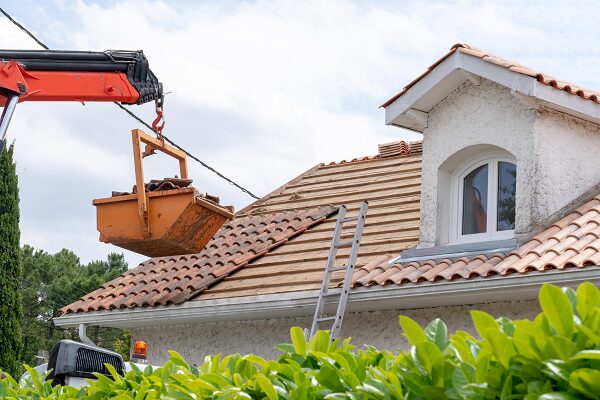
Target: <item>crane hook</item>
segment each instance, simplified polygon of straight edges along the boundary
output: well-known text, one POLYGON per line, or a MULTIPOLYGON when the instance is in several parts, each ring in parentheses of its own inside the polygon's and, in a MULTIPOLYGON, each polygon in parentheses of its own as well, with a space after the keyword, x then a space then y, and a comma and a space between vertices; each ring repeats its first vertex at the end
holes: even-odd
POLYGON ((164 96, 160 96, 162 97, 157 98, 155 102, 155 107, 157 116, 152 124, 152 129, 156 134, 158 139, 162 140, 162 132, 165 126, 165 122, 163 114, 164 96))

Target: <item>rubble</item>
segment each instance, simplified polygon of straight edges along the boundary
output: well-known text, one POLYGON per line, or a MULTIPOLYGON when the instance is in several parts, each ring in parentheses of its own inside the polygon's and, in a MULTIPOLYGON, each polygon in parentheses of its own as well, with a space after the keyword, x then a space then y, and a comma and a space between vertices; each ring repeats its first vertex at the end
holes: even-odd
MULTIPOLYGON (((175 178, 154 179, 145 184, 145 192, 152 192, 181 189, 189 187, 194 189, 198 197, 204 198, 216 204, 220 204, 220 198, 198 190, 192 186, 193 180, 191 179, 185 179, 174 177, 175 178)), ((112 197, 124 196, 137 193, 137 185, 134 185, 131 192, 126 192, 112 191, 112 197)))

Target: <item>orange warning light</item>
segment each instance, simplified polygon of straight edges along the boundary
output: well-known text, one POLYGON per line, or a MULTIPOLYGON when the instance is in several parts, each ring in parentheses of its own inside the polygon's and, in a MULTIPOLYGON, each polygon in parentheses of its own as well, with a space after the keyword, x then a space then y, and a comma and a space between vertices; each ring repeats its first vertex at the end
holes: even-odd
POLYGON ((141 340, 137 340, 139 341, 135 341, 134 346, 133 344, 132 358, 142 359, 146 359, 147 353, 147 343, 141 340))

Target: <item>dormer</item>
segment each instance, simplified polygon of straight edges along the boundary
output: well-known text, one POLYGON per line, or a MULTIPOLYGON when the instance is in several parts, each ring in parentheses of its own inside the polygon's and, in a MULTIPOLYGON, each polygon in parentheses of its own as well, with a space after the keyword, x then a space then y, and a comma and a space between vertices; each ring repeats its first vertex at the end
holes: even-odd
POLYGON ((384 104, 386 123, 423 133, 423 158, 419 247, 426 247, 524 238, 553 218, 557 217, 563 209, 597 188, 600 183, 600 170, 589 157, 600 152, 600 94, 552 78, 547 75, 460 43, 399 93, 384 104))

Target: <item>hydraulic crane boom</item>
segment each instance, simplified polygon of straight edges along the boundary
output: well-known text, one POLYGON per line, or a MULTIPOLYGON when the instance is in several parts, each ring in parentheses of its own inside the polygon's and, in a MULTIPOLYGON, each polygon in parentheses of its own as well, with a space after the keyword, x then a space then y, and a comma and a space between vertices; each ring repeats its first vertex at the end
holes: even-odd
POLYGON ((147 60, 142 51, 123 51, 111 50, 103 52, 63 51, 42 50, 38 51, 15 50, 0 50, 0 103, 4 108, 0 122, 0 152, 4 146, 7 129, 17 103, 27 101, 71 101, 84 102, 88 101, 117 102, 128 104, 141 104, 152 101, 156 102, 158 116, 153 125, 159 134, 162 127, 157 125, 162 116, 163 90, 162 85, 151 71, 147 60))
POLYGON ((166 144, 162 132, 164 121, 162 117, 163 87, 149 68, 148 62, 142 51, 119 51, 91 52, 69 51, 14 51, 0 50, 0 106, 5 106, 0 121, 0 151, 4 148, 7 129, 17 104, 26 101, 99 101, 138 104, 155 101, 157 117, 152 123, 153 137, 137 129, 132 132, 133 151, 136 183, 131 193, 114 192, 112 197, 93 200, 97 210, 97 227, 102 241, 149 256, 164 256, 200 252, 226 220, 234 218, 233 208, 219 205, 218 198, 204 194, 191 186, 192 180, 188 179, 186 152, 166 144), (144 182, 142 159, 157 151, 178 159, 180 168, 180 177, 144 182))

